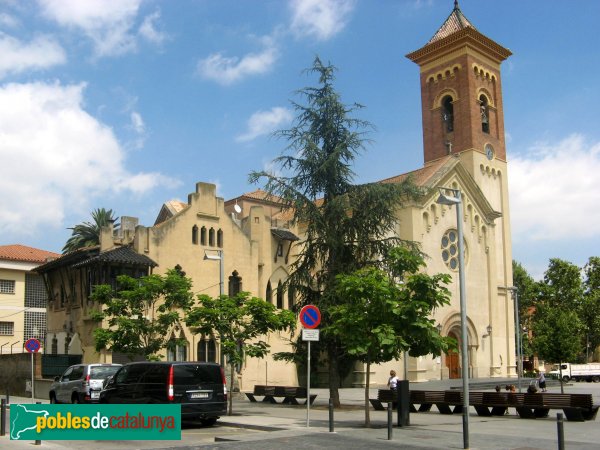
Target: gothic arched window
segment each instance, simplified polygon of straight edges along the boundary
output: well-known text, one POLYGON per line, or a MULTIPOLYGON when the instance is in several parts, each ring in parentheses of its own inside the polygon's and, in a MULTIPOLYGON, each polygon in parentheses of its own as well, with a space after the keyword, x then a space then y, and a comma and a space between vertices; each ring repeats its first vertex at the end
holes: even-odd
POLYGON ((197 225, 194 225, 192 229, 192 243, 195 245, 199 244, 198 243, 198 229, 197 225))
POLYGON ((276 297, 277 299, 277 308, 279 309, 283 309, 284 307, 284 292, 282 283, 279 281, 277 289, 276 297))
POLYGON ((267 284, 266 290, 265 299, 267 302, 272 303, 272 289, 270 281, 267 284))

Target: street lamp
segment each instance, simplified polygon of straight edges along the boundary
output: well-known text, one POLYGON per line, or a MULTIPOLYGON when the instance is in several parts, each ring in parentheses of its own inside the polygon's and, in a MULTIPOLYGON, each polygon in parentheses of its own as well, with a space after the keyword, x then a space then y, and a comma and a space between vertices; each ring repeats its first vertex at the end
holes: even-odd
POLYGON ((463 426, 463 448, 468 450, 469 446, 469 383, 468 360, 466 302, 466 289, 464 267, 464 248, 463 225, 463 205, 461 197, 461 193, 460 189, 443 188, 439 189, 440 194, 435 203, 449 206, 456 205, 457 220, 459 271, 460 305, 461 333, 461 355, 463 390, 463 406, 462 410, 463 426))
MULTIPOLYGON (((204 260, 219 261, 220 271, 220 284, 219 282, 220 290, 220 296, 223 296, 225 294, 224 289, 224 257, 223 250, 211 250, 210 252, 205 250, 204 255, 204 260)), ((224 356, 223 351, 222 342, 220 342, 221 346, 220 351, 220 363, 223 368, 224 366, 224 356)))
POLYGON ((514 310, 515 332, 516 339, 515 346, 516 344, 517 361, 516 366, 517 364, 518 391, 521 392, 522 364, 522 346, 521 331, 519 309, 519 305, 518 288, 513 286, 506 289, 510 291, 514 300, 514 310))

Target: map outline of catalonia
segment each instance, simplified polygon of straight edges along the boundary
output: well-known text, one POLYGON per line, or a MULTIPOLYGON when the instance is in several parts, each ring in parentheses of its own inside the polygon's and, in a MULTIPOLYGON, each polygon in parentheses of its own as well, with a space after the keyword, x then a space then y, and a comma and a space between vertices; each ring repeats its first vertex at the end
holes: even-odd
MULTIPOLYGON (((37 420, 34 420, 34 424, 30 427, 19 429, 15 435, 16 425, 19 418, 19 412, 24 413, 43 414, 46 418, 49 414, 49 412, 45 410, 33 410, 27 409, 26 405, 22 404, 15 404, 11 406, 11 419, 10 436, 11 440, 19 440, 21 433, 37 428, 37 420), (15 406, 17 410, 13 420, 13 415, 15 406), (19 411, 21 407, 25 411, 19 411)), ((34 418, 38 416, 36 416, 29 416, 34 418)), ((30 414, 24 414, 28 416, 30 414)))

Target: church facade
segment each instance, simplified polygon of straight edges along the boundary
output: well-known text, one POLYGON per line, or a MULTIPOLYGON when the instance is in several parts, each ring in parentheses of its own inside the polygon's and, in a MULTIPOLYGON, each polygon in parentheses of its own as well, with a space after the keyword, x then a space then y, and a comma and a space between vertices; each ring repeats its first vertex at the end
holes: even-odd
MULTIPOLYGON (((437 33, 422 47, 406 56, 419 66, 421 85, 424 167, 412 172, 381 180, 382 183, 394 183, 409 177, 428 193, 398 210, 397 236, 417 242, 428 256, 426 271, 430 273, 451 273, 452 303, 436 310, 433 317, 441 334, 467 341, 470 377, 516 377, 514 306, 509 289, 512 285, 512 263, 507 171, 500 65, 512 53, 478 31, 456 5, 437 33), (439 188, 460 190, 463 208, 462 222, 464 231, 467 336, 461 336, 459 294, 457 217, 455 207, 438 204, 439 188)), ((134 218, 122 218, 119 232, 109 229, 103 230, 100 247, 81 251, 78 257, 66 255, 37 269, 45 277, 52 301, 49 310, 47 339, 61 341, 61 346, 81 354, 84 361, 113 361, 116 355, 95 352, 91 334, 94 326, 86 318, 93 307, 86 297, 93 279, 107 281, 124 266, 137 273, 162 273, 178 264, 193 281, 193 290, 211 295, 232 294, 242 290, 272 302, 279 308, 292 308, 296 299, 282 288, 303 232, 290 223, 290 214, 282 210, 276 199, 259 190, 227 201, 217 196, 214 184, 198 183, 186 202, 166 202, 153 226, 140 226, 134 218)), ((461 354, 451 353, 437 358, 429 357, 409 358, 372 367, 371 381, 374 385, 385 384, 390 369, 403 373, 412 381, 461 377, 461 354)), ((237 382, 241 390, 250 390, 254 384, 298 384, 300 375, 295 366, 268 357, 263 360, 248 359, 239 372, 237 382)), ((185 340, 188 344, 164 356, 168 359, 220 361, 218 343, 210 336, 196 336, 184 327, 173 330, 173 337, 185 340)), ((273 352, 290 350, 289 340, 298 338, 297 330, 294 336, 278 334, 267 337, 273 352)), ((358 364, 343 383, 348 386, 364 385, 364 367, 358 364)))

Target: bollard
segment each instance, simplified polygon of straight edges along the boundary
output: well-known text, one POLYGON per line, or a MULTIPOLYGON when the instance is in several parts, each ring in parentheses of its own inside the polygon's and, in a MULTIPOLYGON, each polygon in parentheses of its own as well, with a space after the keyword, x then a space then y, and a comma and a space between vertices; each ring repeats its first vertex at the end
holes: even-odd
MULTIPOLYGON (((35 445, 41 445, 41 440, 35 440, 34 446, 35 445)), ((36 404, 40 404, 42 403, 38 401, 37 403, 36 401, 36 404)))
POLYGON ((398 426, 399 427, 404 427, 410 425, 410 401, 409 380, 400 380, 397 384, 397 388, 396 392, 397 398, 398 426))
POLYGON ((389 401, 387 409, 387 418, 388 436, 388 440, 392 440, 393 436, 393 403, 389 401))
POLYGON ((1 399, 0 402, 0 436, 5 436, 5 432, 6 414, 6 404, 5 399, 1 399))
POLYGON ((558 443, 558 449, 560 450, 564 450, 564 426, 563 413, 557 413, 557 421, 558 443))
POLYGON ((333 399, 330 398, 329 401, 329 432, 334 432, 334 410, 333 399))

